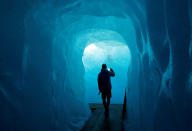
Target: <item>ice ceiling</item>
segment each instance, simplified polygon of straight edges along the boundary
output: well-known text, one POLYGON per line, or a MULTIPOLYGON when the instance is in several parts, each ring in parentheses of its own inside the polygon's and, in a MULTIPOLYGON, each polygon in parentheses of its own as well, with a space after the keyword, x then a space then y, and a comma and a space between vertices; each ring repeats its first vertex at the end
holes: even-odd
POLYGON ((91 44, 95 44, 98 49, 102 42, 109 44, 122 43, 129 48, 127 55, 131 53, 131 59, 127 69, 127 81, 126 85, 127 93, 127 116, 124 125, 125 129, 131 131, 171 131, 192 130, 192 83, 192 77, 191 73, 192 61, 191 49, 192 45, 191 40, 192 4, 191 0, 84 0, 39 0, 35 1, 31 0, 11 1, 7 0, 2 2, 1 28, 0 61, 0 128, 6 130, 65 130, 67 131, 80 129, 84 123, 90 116, 90 111, 86 101, 86 91, 84 78, 86 71, 85 65, 82 61, 85 48, 91 44))

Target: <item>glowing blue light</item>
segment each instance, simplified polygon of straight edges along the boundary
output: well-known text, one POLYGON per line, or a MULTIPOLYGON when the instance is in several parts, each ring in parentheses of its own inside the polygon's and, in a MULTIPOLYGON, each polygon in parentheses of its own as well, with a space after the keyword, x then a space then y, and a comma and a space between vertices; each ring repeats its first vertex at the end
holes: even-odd
POLYGON ((112 80, 112 91, 113 97, 111 101, 113 103, 122 103, 123 101, 125 86, 126 88, 127 76, 128 68, 131 60, 131 56, 130 51, 127 45, 123 43, 116 41, 103 41, 101 42, 92 43, 85 48, 84 53, 82 59, 84 65, 85 71, 85 78, 86 94, 86 98, 89 104, 90 103, 97 103, 97 102, 101 103, 101 98, 98 94, 97 80, 97 76, 101 69, 101 65, 106 62, 109 72, 111 67, 115 72, 116 76, 110 80, 112 80))

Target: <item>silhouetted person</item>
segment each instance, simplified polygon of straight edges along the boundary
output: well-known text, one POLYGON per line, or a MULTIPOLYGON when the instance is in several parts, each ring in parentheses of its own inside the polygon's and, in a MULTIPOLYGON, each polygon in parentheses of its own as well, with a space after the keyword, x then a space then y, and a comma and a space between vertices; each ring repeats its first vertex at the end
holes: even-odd
POLYGON ((103 64, 102 67, 101 71, 98 76, 98 82, 99 90, 102 94, 102 96, 103 104, 105 109, 105 113, 108 114, 109 110, 109 107, 111 95, 111 90, 112 86, 111 85, 111 81, 110 77, 116 76, 115 75, 115 74, 113 70, 114 69, 108 68, 110 69, 107 69, 107 65, 105 64, 103 64), (107 101, 106 103, 106 99, 107 97, 107 101))

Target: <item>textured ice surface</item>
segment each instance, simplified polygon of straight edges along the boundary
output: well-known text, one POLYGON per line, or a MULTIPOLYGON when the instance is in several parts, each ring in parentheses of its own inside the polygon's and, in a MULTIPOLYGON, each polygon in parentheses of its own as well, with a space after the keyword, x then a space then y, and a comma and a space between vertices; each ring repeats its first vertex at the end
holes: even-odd
POLYGON ((186 130, 184 131, 192 130, 192 104, 191 79, 190 74, 192 69, 191 48, 190 40, 191 42, 192 13, 191 0, 171 0, 167 1, 157 0, 64 0, 49 0, 45 1, 39 0, 36 1, 28 0, 15 1, 5 0, 0 2, 1 7, 0 40, 0 130, 78 130, 88 118, 90 114, 89 110, 85 97, 85 69, 82 60, 84 50, 89 44, 104 41, 115 40, 122 43, 126 43, 130 50, 131 56, 131 61, 127 73, 127 118, 124 125, 128 131, 138 131, 142 130, 151 131, 168 131, 173 130, 177 131, 186 130))

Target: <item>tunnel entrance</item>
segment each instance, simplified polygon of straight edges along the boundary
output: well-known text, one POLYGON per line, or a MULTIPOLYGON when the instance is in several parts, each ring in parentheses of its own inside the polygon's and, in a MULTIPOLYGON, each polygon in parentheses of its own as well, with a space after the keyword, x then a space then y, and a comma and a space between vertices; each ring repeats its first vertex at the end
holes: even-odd
POLYGON ((107 41, 103 41, 89 44, 84 50, 82 60, 85 70, 85 74, 84 78, 85 82, 85 90, 86 88, 85 94, 85 98, 88 104, 89 103, 102 103, 101 96, 102 95, 98 95, 99 92, 97 82, 97 76, 101 69, 101 64, 106 63, 109 68, 113 68, 116 74, 115 78, 111 78, 112 86, 112 96, 111 103, 116 104, 122 104, 123 102, 124 95, 127 82, 127 74, 129 65, 131 60, 131 56, 129 48, 126 44, 121 42, 110 40, 107 41))

